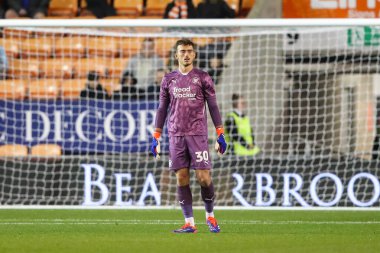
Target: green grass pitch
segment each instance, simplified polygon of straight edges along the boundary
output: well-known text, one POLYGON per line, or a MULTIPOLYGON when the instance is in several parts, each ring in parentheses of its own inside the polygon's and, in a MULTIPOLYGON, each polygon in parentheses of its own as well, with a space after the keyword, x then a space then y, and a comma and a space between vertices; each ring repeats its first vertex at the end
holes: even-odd
POLYGON ((222 230, 218 235, 210 233, 204 221, 204 211, 196 210, 195 217, 199 232, 195 234, 172 234, 172 230, 183 225, 181 210, 20 210, 0 209, 0 253, 65 252, 96 252, 109 253, 121 252, 125 253, 134 252, 181 253, 190 252, 194 253, 201 252, 287 252, 291 253, 300 252, 305 253, 324 252, 363 253, 380 252, 380 211, 275 211, 253 210, 240 211, 232 210, 215 210, 222 230))

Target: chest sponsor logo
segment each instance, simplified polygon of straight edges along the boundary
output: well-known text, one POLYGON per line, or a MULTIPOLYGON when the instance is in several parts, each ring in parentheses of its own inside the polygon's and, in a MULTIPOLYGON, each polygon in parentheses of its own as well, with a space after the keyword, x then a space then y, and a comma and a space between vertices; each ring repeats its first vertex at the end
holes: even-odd
POLYGON ((191 91, 191 87, 189 85, 188 87, 178 88, 179 87, 174 87, 173 90, 173 94, 174 98, 180 99, 183 98, 191 99, 195 99, 196 93, 192 93, 191 91))

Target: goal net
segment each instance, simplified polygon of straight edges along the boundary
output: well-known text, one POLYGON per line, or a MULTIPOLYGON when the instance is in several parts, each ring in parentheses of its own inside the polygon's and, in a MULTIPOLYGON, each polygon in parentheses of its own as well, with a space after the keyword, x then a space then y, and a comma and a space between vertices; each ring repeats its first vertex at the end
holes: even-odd
MULTIPOLYGON (((161 27, 153 22, 146 26, 132 26, 104 27, 33 27, 33 22, 25 21, 25 27, 3 27, 0 40, 1 79, 0 84, 0 205, 159 206, 177 206, 175 176, 168 168, 168 138, 165 132, 162 138, 162 160, 154 161, 149 151, 162 75, 176 68, 173 47, 177 39, 188 38, 196 43, 197 57, 195 65, 207 71, 214 81, 223 121, 235 119, 230 135, 231 145, 226 155, 220 159, 214 151, 215 131, 210 119, 209 126, 210 161, 213 165, 212 174, 217 193, 215 205, 245 207, 262 206, 343 207, 379 207, 380 185, 379 181, 380 93, 379 59, 380 31, 379 26, 293 26, 273 27, 252 25, 217 27, 161 27), (254 140, 250 142, 250 133, 240 127, 235 118, 240 111, 249 119, 254 140), (240 141, 251 154, 243 155, 236 146, 240 141), (231 99, 238 96, 244 101, 240 105, 231 99)), ((192 173, 192 183, 194 205, 202 206, 199 188, 192 173)))

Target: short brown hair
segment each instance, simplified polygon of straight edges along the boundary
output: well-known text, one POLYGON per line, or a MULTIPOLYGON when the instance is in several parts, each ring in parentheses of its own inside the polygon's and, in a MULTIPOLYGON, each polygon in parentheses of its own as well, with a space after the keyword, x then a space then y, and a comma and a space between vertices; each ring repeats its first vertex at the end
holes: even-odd
POLYGON ((177 52, 178 46, 183 45, 188 46, 192 46, 193 48, 194 49, 195 49, 195 45, 191 40, 187 39, 181 39, 177 41, 175 45, 175 48, 177 52))
POLYGON ((232 102, 233 108, 236 108, 238 104, 238 100, 243 96, 240 95, 235 93, 233 94, 232 95, 232 102))

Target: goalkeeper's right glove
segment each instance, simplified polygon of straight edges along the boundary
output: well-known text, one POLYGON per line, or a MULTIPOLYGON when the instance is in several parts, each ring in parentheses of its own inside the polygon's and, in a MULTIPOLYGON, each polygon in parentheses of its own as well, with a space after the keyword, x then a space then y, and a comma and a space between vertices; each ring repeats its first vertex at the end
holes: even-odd
POLYGON ((220 128, 217 128, 216 131, 218 136, 217 140, 215 144, 215 149, 220 157, 221 156, 225 153, 225 152, 227 148, 227 144, 225 140, 224 134, 224 130, 221 126, 220 128))
POLYGON ((161 135, 161 133, 156 131, 156 132, 153 133, 152 145, 151 146, 151 151, 155 158, 156 160, 160 159, 160 154, 159 156, 160 150, 160 144, 159 139, 161 135))

